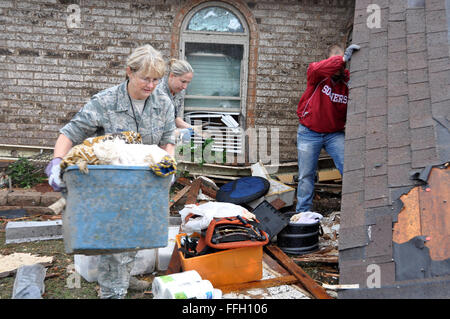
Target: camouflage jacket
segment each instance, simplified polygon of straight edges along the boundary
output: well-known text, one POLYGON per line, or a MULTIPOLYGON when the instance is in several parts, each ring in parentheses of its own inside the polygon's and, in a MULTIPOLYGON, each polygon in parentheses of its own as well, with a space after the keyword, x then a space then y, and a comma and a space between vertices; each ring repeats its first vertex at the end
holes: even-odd
POLYGON ((131 102, 127 92, 127 81, 118 85, 104 90, 94 95, 84 106, 59 132, 70 139, 74 145, 79 144, 85 139, 89 137, 125 131, 135 131, 141 134, 143 143, 150 144, 164 145, 170 143, 175 144, 175 139, 174 132, 176 128, 174 120, 174 109, 170 99, 166 94, 162 94, 156 90, 152 93, 146 101, 142 116, 137 112, 133 112, 131 102))
POLYGON ((164 94, 168 96, 172 102, 174 106, 175 118, 178 117, 184 118, 184 106, 185 90, 180 91, 182 92, 177 93, 173 96, 170 90, 168 83, 168 76, 165 76, 158 85, 156 89, 159 93, 160 94, 164 94))

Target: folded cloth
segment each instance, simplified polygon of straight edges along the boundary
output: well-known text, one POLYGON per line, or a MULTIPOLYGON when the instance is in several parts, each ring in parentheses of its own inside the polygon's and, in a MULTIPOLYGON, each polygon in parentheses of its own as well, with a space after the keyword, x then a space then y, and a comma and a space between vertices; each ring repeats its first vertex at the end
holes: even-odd
POLYGON ((323 217, 321 214, 313 212, 303 212, 293 215, 290 220, 291 223, 306 224, 312 224, 316 223, 322 219, 323 217))

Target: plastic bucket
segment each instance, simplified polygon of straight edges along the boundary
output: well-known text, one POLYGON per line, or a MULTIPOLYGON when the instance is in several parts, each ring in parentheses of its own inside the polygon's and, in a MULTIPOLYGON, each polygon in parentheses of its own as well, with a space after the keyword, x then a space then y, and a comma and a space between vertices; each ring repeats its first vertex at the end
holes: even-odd
POLYGON ((87 255, 118 252, 132 250, 165 247, 168 243, 169 188, 170 178, 156 176, 148 167, 140 166, 88 165, 88 174, 81 173, 77 166, 68 167, 65 171, 63 177, 67 187, 67 193, 62 193, 66 200, 66 207, 63 216, 63 226, 64 240, 66 253, 74 253, 87 255))
POLYGON ((290 254, 297 255, 301 255, 311 253, 319 250, 319 236, 321 233, 320 220, 315 223, 309 224, 298 223, 294 223, 290 222, 277 236, 277 246, 284 252, 290 254))
MULTIPOLYGON (((220 287, 226 285, 246 282, 260 280, 263 274, 262 267, 262 261, 263 251, 262 246, 254 246, 252 247, 246 247, 223 250, 217 252, 190 258, 185 258, 181 251, 178 251, 181 263, 181 266, 184 271, 191 270, 196 270, 202 278, 208 280, 216 287, 220 287)), ((176 235, 177 249, 181 248, 181 238, 187 235, 184 233, 176 235)), ((195 232, 192 236, 196 235, 195 232)))

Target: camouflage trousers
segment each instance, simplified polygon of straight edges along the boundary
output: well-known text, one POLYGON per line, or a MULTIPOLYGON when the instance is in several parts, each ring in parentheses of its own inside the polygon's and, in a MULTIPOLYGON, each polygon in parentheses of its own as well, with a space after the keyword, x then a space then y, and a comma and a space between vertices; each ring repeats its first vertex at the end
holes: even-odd
POLYGON ((137 251, 126 252, 100 256, 98 267, 98 282, 100 286, 100 299, 121 299, 125 298, 129 284, 132 268, 133 268, 137 251))

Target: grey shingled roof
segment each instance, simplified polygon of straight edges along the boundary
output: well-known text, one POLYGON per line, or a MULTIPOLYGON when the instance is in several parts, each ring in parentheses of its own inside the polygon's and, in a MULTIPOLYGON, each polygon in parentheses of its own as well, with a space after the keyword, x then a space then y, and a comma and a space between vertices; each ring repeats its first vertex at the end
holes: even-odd
MULTIPOLYGON (((389 287, 397 284, 395 276, 395 263, 392 246, 392 228, 402 205, 398 197, 420 183, 410 177, 428 166, 441 164, 450 160, 449 144, 450 96, 450 68, 448 34, 445 0, 415 1, 384 0, 377 2, 381 9, 381 28, 368 29, 367 24, 367 6, 374 1, 356 1, 353 31, 353 43, 361 45, 361 50, 353 55, 350 68, 351 79, 346 132, 345 159, 342 195, 341 224, 339 243, 340 257, 340 284, 358 284, 364 289, 368 277, 367 266, 374 263, 380 266, 382 287, 387 288, 377 291, 366 289, 339 292, 339 298, 368 297, 395 297, 389 287)), ((414 288, 406 289, 405 296, 412 296, 414 288)))

